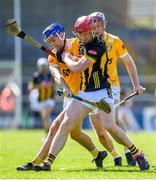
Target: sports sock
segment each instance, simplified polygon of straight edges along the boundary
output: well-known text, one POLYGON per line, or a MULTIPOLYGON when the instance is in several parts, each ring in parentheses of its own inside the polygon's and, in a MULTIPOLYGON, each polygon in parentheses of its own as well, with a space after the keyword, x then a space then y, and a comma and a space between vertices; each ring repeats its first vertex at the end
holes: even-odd
POLYGON ((50 165, 54 162, 55 158, 56 157, 51 154, 49 154, 47 158, 47 163, 50 165))
POLYGON ((95 160, 98 155, 99 151, 99 150, 95 148, 92 152, 91 150, 90 152, 92 155, 95 160))
POLYGON ((112 155, 114 159, 115 159, 119 157, 121 157, 121 155, 115 150, 113 150, 110 154, 112 155))
POLYGON ((136 148, 136 146, 134 146, 134 143, 129 149, 134 156, 135 156, 139 153, 140 153, 139 149, 136 148))
POLYGON ((40 162, 44 162, 38 157, 35 157, 31 162, 34 164, 38 165, 42 163, 40 162))
POLYGON ((129 148, 126 146, 124 146, 124 153, 126 154, 130 152, 129 148))

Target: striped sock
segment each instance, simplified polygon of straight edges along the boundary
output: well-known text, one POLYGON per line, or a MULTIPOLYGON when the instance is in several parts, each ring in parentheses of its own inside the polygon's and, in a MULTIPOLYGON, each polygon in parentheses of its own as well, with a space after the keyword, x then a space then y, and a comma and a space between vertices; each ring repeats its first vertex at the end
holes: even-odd
POLYGON ((47 158, 48 165, 49 163, 50 165, 54 162, 55 158, 56 157, 51 154, 49 154, 47 158))
POLYGON ((134 156, 138 154, 139 153, 141 152, 135 147, 137 146, 134 146, 134 143, 129 149, 134 156))

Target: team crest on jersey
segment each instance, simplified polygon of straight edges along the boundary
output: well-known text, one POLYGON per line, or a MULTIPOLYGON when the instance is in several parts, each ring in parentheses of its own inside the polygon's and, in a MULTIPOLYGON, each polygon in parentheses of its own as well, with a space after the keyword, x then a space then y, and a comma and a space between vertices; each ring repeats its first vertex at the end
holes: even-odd
POLYGON ((94 50, 90 50, 87 52, 93 55, 97 55, 97 52, 94 50))
POLYGON ((53 63, 54 62, 53 59, 48 59, 49 64, 50 63, 53 63))

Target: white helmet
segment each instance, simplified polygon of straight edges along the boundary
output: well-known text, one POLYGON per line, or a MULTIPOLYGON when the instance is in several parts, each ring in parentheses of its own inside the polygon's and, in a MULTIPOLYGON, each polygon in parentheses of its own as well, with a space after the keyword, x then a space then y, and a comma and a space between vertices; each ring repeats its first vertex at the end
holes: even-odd
POLYGON ((43 65, 48 66, 48 59, 43 57, 41 59, 40 57, 37 61, 37 65, 38 67, 43 65))

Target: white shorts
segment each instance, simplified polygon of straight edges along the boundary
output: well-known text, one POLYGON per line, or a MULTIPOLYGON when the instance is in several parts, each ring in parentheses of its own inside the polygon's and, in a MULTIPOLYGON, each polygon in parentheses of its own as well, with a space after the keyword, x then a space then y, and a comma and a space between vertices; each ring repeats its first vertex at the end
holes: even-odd
MULTIPOLYGON (((102 100, 102 99, 106 101, 108 104, 113 105, 114 103, 114 102, 113 98, 108 97, 108 94, 106 89, 102 89, 102 90, 90 92, 87 92, 79 91, 77 96, 78 96, 84 99, 95 102, 98 101, 102 100)), ((66 98, 65 96, 63 104, 63 108, 64 108, 70 105, 75 99, 71 98, 66 98)), ((78 101, 82 104, 90 108, 91 110, 92 108, 92 112, 90 113, 94 112, 98 113, 96 112, 100 110, 99 109, 87 103, 80 101, 78 101)))
MULTIPOLYGON (((116 103, 120 101, 120 88, 118 87, 111 87, 112 92, 113 96, 113 99, 109 98, 107 92, 107 90, 103 91, 105 90, 100 90, 101 96, 103 96, 102 100, 103 98, 108 104, 112 104, 111 105, 116 103)), ((89 113, 89 115, 93 115, 97 113, 98 113, 99 109, 93 109, 93 111, 89 113)))
POLYGON ((114 101, 115 104, 119 102, 120 102, 120 87, 115 86, 117 87, 113 86, 111 87, 114 101))
POLYGON ((73 98, 64 97, 63 104, 63 109, 64 109, 71 104, 74 100, 73 98))
MULTIPOLYGON (((79 91, 78 96, 87 100, 95 102, 93 101, 99 101, 103 99, 104 100, 109 104, 112 105, 114 104, 114 102, 113 98, 111 98, 109 97, 106 89, 104 89, 100 90, 91 92, 85 92, 79 91)), ((88 114, 96 113, 100 110, 99 109, 87 103, 83 102, 81 102, 82 104, 92 109, 92 110, 93 111, 88 114)))

